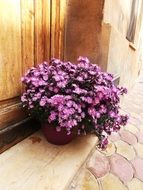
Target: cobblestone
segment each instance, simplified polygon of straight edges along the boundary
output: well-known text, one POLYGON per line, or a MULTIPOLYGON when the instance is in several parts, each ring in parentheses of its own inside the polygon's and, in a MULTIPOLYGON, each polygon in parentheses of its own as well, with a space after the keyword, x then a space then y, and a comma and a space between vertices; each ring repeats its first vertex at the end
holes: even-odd
MULTIPOLYGON (((122 127, 119 133, 114 133, 109 137, 110 142, 106 150, 103 151, 99 150, 95 150, 95 151, 88 160, 84 169, 82 166, 82 170, 86 171, 86 174, 84 174, 84 182, 80 185, 78 190, 90 190, 94 189, 101 190, 143 190, 143 107, 140 106, 143 104, 143 83, 137 83, 136 85, 128 97, 124 99, 124 101, 120 107, 123 108, 122 113, 127 113, 131 116, 127 126, 122 127), (87 174, 87 170, 92 172, 87 174)), ((81 177, 76 176, 76 180, 80 182, 81 177)))

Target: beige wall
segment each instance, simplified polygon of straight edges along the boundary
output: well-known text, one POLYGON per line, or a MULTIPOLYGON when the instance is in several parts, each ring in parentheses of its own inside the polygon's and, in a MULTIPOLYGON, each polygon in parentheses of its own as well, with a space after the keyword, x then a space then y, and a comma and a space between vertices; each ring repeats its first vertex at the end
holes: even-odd
POLYGON ((132 2, 132 0, 105 0, 104 9, 104 17, 103 19, 105 23, 109 23, 113 26, 124 36, 126 36, 127 30, 129 23, 130 18, 130 14, 132 2))
POLYGON ((129 45, 129 42, 121 35, 119 31, 115 30, 116 29, 112 27, 111 29, 110 40, 108 56, 108 64, 107 71, 108 71, 114 74, 118 74, 120 77, 120 85, 127 86, 125 87, 131 88, 135 81, 138 75, 137 53, 137 50, 132 49, 129 45))
MULTIPOLYGON (((140 19, 141 15, 138 15, 136 31, 135 39, 135 43, 131 44, 126 38, 127 30, 129 25, 132 0, 105 0, 104 9, 104 16, 102 26, 103 24, 102 30, 102 34, 105 29, 110 28, 110 32, 109 32, 107 37, 109 42, 108 47, 109 48, 105 47, 104 43, 102 43, 102 49, 106 48, 105 54, 101 54, 104 58, 106 54, 106 59, 103 64, 107 64, 107 71, 120 76, 120 84, 125 86, 129 89, 132 87, 136 80, 138 76, 139 68, 138 60, 139 52, 139 43, 138 43, 140 39, 141 20, 140 19)), ((139 1, 139 8, 141 5, 141 1, 139 1)))

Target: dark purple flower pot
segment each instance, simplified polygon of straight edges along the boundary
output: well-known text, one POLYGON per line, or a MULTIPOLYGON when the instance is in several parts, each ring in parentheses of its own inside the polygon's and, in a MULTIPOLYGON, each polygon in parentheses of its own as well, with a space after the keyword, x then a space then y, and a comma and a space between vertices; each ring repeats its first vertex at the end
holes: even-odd
POLYGON ((67 135, 67 134, 65 130, 61 130, 60 132, 57 132, 55 127, 53 126, 51 126, 47 123, 42 123, 42 129, 43 133, 47 140, 49 142, 56 145, 63 145, 67 144, 73 140, 76 136, 77 135, 73 134, 67 135))

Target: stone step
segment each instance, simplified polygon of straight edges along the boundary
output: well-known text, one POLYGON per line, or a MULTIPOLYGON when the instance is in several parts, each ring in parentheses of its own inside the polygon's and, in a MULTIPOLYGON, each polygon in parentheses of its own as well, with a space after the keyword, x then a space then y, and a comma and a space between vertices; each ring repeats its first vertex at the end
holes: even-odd
POLYGON ((97 143, 97 137, 92 135, 88 135, 83 137, 78 137, 70 143, 66 145, 60 146, 53 145, 47 142, 40 130, 29 137, 4 152, 0 156, 0 173, 2 174, 0 178, 0 189, 9 190, 45 190, 43 189, 52 190, 63 190, 68 184, 72 179, 82 165, 85 161, 96 145, 97 143))

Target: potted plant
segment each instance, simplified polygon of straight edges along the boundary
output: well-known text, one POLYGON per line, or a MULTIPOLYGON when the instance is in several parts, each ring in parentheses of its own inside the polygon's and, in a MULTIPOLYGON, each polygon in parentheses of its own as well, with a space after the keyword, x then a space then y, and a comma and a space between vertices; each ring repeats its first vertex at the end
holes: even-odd
POLYGON ((69 62, 63 62, 57 59, 52 59, 49 64, 46 62, 40 64, 36 67, 32 67, 22 78, 22 82, 26 85, 25 91, 21 97, 22 104, 28 111, 31 116, 36 118, 41 121, 43 131, 48 141, 49 141, 55 144, 65 144, 72 140, 77 135, 93 133, 99 138, 99 146, 104 149, 108 143, 108 136, 113 132, 119 130, 121 126, 127 123, 128 115, 119 115, 119 108, 120 96, 127 92, 126 88, 118 87, 114 84, 112 75, 106 72, 101 71, 100 67, 95 64, 92 64, 87 58, 79 57, 76 64, 69 62))

